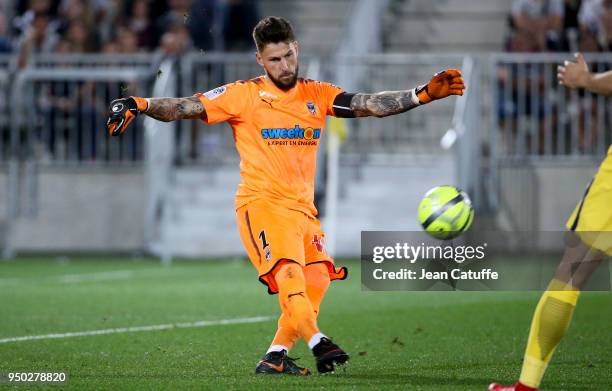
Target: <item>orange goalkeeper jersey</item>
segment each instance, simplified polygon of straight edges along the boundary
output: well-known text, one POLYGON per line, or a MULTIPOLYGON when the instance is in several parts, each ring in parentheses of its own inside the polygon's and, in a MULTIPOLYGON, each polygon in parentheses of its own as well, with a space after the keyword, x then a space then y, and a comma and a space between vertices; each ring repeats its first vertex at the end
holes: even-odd
POLYGON ((314 184, 317 150, 320 143, 327 115, 333 115, 333 101, 342 90, 332 84, 299 78, 294 88, 285 92, 278 88, 265 76, 246 81, 239 81, 219 87, 208 92, 196 94, 204 105, 206 114, 201 119, 209 124, 227 121, 232 127, 235 144, 241 160, 240 165, 241 182, 236 193, 236 209, 254 200, 262 198, 269 199, 290 209, 301 211, 311 216, 316 216, 317 212, 314 206, 314 184))

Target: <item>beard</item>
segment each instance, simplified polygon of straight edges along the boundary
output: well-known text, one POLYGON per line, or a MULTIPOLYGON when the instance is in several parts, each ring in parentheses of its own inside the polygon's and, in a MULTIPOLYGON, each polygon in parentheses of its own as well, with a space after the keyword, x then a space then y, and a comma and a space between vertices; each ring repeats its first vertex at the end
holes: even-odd
POLYGON ((276 79, 273 77, 266 71, 268 77, 275 85, 275 86, 284 91, 290 90, 292 88, 296 85, 298 77, 299 71, 299 65, 296 65, 296 67, 295 71, 287 81, 283 81, 279 78, 280 79, 276 79))

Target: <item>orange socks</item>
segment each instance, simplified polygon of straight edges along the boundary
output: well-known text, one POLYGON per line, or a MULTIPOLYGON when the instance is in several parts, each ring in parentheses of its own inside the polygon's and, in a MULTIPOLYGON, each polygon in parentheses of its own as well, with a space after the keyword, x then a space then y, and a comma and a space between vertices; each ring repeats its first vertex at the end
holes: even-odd
POLYGON ((311 303, 306 293, 306 282, 304 274, 300 265, 294 262, 287 262, 281 266, 275 275, 276 282, 279 289, 280 300, 283 313, 287 315, 291 323, 295 324, 296 329, 299 335, 308 340, 314 335, 319 332, 314 311, 311 303))
POLYGON ((304 268, 304 272, 306 280, 306 289, 307 295, 311 302, 316 317, 318 317, 320 305, 327 290, 330 284, 330 279, 327 267, 323 262, 309 265, 304 268))
POLYGON ((285 350, 290 351, 299 337, 299 334, 296 326, 285 312, 283 312, 280 317, 278 321, 278 328, 269 350, 267 351, 278 351, 285 350))

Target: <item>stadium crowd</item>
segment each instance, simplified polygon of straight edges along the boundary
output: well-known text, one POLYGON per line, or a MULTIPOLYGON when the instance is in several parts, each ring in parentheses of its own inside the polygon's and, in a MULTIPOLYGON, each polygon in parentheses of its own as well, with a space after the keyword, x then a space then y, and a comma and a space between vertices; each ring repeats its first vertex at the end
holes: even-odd
POLYGON ((173 56, 189 49, 237 51, 248 49, 253 46, 250 34, 259 17, 257 0, 29 0, 13 2, 14 6, 0 5, 0 53, 18 53, 20 66, 25 66, 29 53, 132 53, 146 51, 161 50, 173 56))
MULTIPOLYGON (((602 140, 597 131, 598 122, 602 115, 607 124, 612 122, 608 114, 596 101, 580 94, 572 100, 568 90, 560 89, 558 94, 551 94, 551 88, 556 88, 557 63, 532 63, 525 60, 514 63, 500 63, 497 68, 498 92, 497 108, 499 124, 503 130, 504 144, 511 154, 543 154, 555 151, 562 154, 571 153, 593 153, 596 147, 612 140, 602 140)), ((505 45, 505 51, 519 53, 562 52, 579 52, 586 53, 609 52, 612 47, 612 0, 513 0, 509 20, 508 36, 505 45)), ((596 64, 600 71, 611 68, 612 62, 596 64)), ((568 55, 567 60, 573 59, 568 55)))
MULTIPOLYGON (((122 53, 155 52, 174 58, 189 50, 214 51, 238 51, 253 50, 251 32, 259 17, 259 0, 6 0, 0 3, 0 53, 12 53, 17 55, 19 67, 25 68, 32 53, 122 53)), ((572 132, 570 114, 578 117, 580 149, 586 151, 600 143, 594 130, 600 116, 605 114, 607 123, 612 123, 608 113, 603 114, 593 101, 582 97, 567 110, 566 105, 551 98, 547 88, 555 85, 556 64, 499 64, 497 71, 499 97, 497 104, 497 114, 508 148, 515 149, 519 145, 526 145, 525 153, 541 153, 552 150, 567 152, 575 135, 565 140, 572 132)), ((504 48, 507 52, 608 52, 612 47, 612 0, 513 0, 508 18, 509 26, 504 48)), ((62 112, 67 116, 74 111, 65 105, 58 92, 48 94, 48 103, 39 112, 49 113, 41 123, 53 120, 62 112)), ((89 122, 96 124, 107 102, 99 102, 99 112, 89 122)), ((56 125, 52 125, 51 134, 61 134, 56 125)), ((600 71, 607 69, 611 64, 600 64, 600 71)))
POLYGON ((612 0, 513 0, 509 19, 510 31, 506 46, 506 50, 514 52, 571 51, 591 52, 608 51, 612 48, 612 0))

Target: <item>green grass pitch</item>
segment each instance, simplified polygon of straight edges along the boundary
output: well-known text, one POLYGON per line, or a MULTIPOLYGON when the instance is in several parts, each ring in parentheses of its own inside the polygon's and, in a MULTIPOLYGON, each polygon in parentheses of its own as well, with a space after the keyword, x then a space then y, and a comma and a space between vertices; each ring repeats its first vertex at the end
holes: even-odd
MULTIPOLYGON (((540 293, 535 292, 367 292, 361 291, 358 262, 347 262, 351 273, 348 280, 333 283, 321 310, 320 327, 352 355, 349 365, 332 375, 303 378, 253 375, 255 365, 265 351, 275 331, 276 320, 253 323, 14 342, 0 343, 0 372, 65 370, 71 376, 67 385, 39 387, 35 389, 160 389, 169 390, 280 389, 449 390, 484 390, 491 380, 510 382, 518 377, 531 316, 540 293)), ((176 262, 167 268, 152 260, 101 257, 97 259, 23 259, 0 263, 0 338, 174 323, 279 315, 277 297, 270 297, 256 278, 254 269, 245 261, 176 262)), ((580 299, 571 328, 558 350, 542 384, 542 390, 612 390, 612 293, 584 293, 580 299)), ((301 341, 290 356, 302 358, 297 362, 314 369, 313 357, 301 341)))

